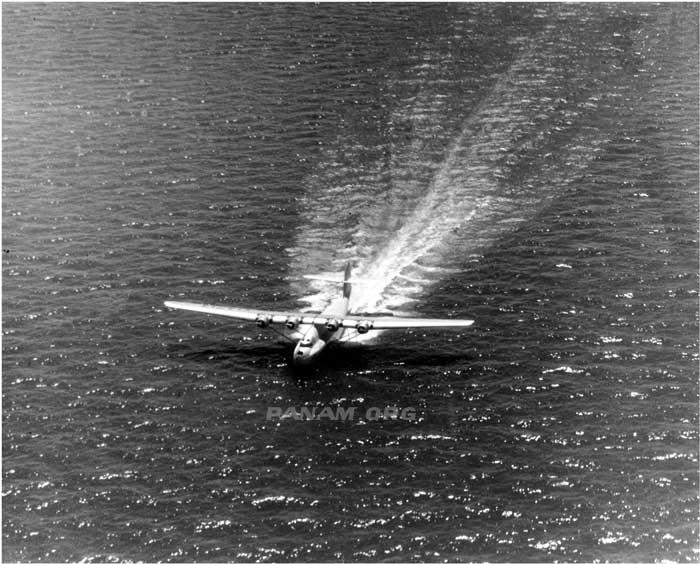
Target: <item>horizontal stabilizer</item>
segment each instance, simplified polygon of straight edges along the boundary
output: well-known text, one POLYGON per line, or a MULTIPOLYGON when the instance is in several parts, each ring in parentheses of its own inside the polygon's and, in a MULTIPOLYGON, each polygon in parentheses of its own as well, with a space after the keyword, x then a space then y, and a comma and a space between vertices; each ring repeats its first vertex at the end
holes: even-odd
POLYGON ((376 283, 381 281, 379 279, 361 278, 353 277, 347 280, 337 276, 335 277, 331 276, 313 275, 303 275, 303 277, 307 279, 327 282, 341 284, 348 282, 352 284, 364 284, 362 283, 371 284, 376 283))

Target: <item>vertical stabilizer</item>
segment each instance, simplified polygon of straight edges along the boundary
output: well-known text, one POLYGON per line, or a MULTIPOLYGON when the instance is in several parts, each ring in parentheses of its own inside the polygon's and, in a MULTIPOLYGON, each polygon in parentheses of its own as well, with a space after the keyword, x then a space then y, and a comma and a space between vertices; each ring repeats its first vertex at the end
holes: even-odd
POLYGON ((352 289, 352 285, 349 281, 351 276, 352 268, 352 263, 348 262, 345 268, 343 288, 343 297, 349 300, 351 293, 352 289))

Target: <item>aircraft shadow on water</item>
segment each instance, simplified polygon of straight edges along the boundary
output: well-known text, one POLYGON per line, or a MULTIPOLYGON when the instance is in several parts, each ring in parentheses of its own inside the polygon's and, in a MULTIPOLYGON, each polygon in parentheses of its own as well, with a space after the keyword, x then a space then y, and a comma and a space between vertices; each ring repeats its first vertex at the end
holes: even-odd
POLYGON ((279 341, 259 344, 228 345, 214 348, 207 348, 179 354, 182 358, 195 361, 249 359, 253 365, 263 368, 285 367, 293 376, 308 377, 337 372, 353 372, 370 369, 377 371, 389 368, 395 369, 428 366, 434 367, 449 366, 471 360, 473 355, 465 352, 431 351, 425 352, 410 348, 384 343, 357 343, 346 345, 331 343, 313 364, 307 365, 294 363, 292 345, 279 341))

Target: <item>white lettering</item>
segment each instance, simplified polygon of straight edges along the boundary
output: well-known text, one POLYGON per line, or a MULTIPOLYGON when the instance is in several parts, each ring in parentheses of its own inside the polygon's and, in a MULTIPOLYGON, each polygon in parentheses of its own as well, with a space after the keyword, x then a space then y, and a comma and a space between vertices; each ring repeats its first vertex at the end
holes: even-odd
POLYGON ((355 411, 355 407, 346 408, 338 407, 337 412, 337 420, 345 421, 350 420, 354 420, 355 411))

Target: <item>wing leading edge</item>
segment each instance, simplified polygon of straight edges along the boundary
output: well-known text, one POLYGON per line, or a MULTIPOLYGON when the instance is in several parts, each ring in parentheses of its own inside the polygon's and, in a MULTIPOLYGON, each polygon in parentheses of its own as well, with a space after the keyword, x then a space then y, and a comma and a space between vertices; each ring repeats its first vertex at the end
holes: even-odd
POLYGON ((468 327, 473 324, 474 320, 458 319, 440 319, 397 317, 377 317, 354 315, 340 317, 311 315, 295 312, 280 312, 201 304, 187 302, 167 301, 163 302, 167 307, 215 315, 219 315, 247 321, 253 321, 262 326, 269 324, 284 324, 288 327, 295 327, 300 324, 326 325, 331 322, 339 327, 355 329, 359 331, 418 328, 451 328, 468 327))

